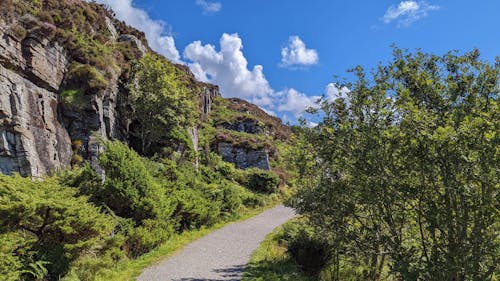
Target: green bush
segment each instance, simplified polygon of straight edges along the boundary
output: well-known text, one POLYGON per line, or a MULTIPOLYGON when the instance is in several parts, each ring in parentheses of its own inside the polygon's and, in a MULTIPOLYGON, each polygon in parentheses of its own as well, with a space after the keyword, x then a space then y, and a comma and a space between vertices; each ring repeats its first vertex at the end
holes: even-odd
POLYGON ((27 280, 46 278, 50 279, 63 274, 67 271, 72 261, 76 260, 84 251, 97 251, 116 224, 115 220, 104 214, 96 207, 88 203, 87 198, 77 196, 77 190, 62 186, 53 179, 47 179, 43 181, 34 181, 16 176, 11 177, 0 175, 0 237, 1 241, 8 241, 7 245, 2 243, 0 256, 2 257, 0 264, 0 270, 4 276, 11 276, 15 279, 19 276, 27 280))
POLYGON ((243 185, 254 191, 264 193, 273 193, 277 192, 280 183, 280 179, 277 175, 272 172, 258 169, 253 167, 252 169, 246 170, 242 172, 242 176, 239 180, 243 185))
MULTIPOLYGON (((109 83, 108 81, 100 71, 94 67, 88 64, 82 64, 77 62, 73 62, 69 67, 68 76, 68 80, 70 84, 78 85, 80 86, 84 85, 85 89, 92 93, 96 93, 107 88, 109 83)), ((69 93, 74 95, 75 91, 69 93)))
POLYGON ((134 258, 140 255, 148 252, 155 248, 166 241, 170 236, 173 232, 173 225, 163 221, 155 220, 144 220, 140 227, 130 228, 127 234, 127 239, 124 246, 126 252, 128 256, 134 258))
POLYGON ((325 267, 331 258, 326 242, 315 234, 313 229, 304 222, 300 221, 295 221, 291 223, 284 225, 284 231, 282 239, 287 243, 287 250, 290 255, 302 269, 304 271, 311 275, 315 276, 319 274, 325 267))
POLYGON ((117 141, 113 142, 104 142, 105 150, 101 155, 99 160, 100 164, 106 173, 105 180, 97 198, 104 204, 112 210, 118 215, 125 218, 132 218, 138 223, 146 219, 157 219, 165 221, 169 218, 173 210, 172 203, 166 198, 164 189, 155 180, 146 168, 142 159, 137 153, 122 143, 117 141))
POLYGON ((176 209, 174 213, 174 218, 178 223, 177 231, 181 232, 181 231, 198 228, 202 226, 211 226, 219 220, 220 206, 216 201, 210 201, 201 190, 187 188, 187 189, 176 190, 172 195, 176 198, 177 202, 176 209))

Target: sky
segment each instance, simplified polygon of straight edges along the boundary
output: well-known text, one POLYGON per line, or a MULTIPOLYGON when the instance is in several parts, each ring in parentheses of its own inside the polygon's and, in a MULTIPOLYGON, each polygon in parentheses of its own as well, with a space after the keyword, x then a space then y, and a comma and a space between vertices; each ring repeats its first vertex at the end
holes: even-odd
POLYGON ((314 106, 316 100, 322 95, 330 100, 343 95, 348 89, 339 89, 334 82, 351 78, 347 70, 359 65, 369 69, 391 60, 392 44, 412 51, 419 50, 440 55, 452 50, 457 50, 462 53, 478 47, 484 60, 493 61, 500 53, 500 0, 494 0, 408 0, 404 1, 390 0, 308 0, 133 0, 96 0, 111 7, 118 18, 145 32, 150 45, 156 51, 174 62, 188 65, 199 80, 219 85, 224 97, 239 97, 258 105, 269 113, 280 117, 286 122, 295 123, 308 107, 314 106))

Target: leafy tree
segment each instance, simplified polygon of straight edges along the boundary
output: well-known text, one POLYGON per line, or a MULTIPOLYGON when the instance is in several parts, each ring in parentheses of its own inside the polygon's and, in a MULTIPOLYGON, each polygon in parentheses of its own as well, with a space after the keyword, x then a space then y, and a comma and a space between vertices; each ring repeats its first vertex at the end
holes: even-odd
POLYGON ((348 98, 322 102, 323 120, 317 128, 309 129, 303 136, 313 148, 311 161, 304 158, 298 163, 300 167, 315 166, 317 172, 309 176, 311 181, 300 190, 293 203, 299 212, 307 216, 320 234, 328 239, 332 252, 334 267, 333 280, 340 280, 345 267, 358 267, 356 279, 378 280, 387 275, 404 280, 487 280, 498 275, 500 260, 499 182, 500 126, 498 94, 499 90, 499 66, 481 61, 477 50, 461 56, 454 53, 438 56, 421 53, 412 54, 395 48, 393 61, 387 65, 380 65, 369 78, 360 66, 353 71, 358 79, 349 88, 348 98))
POLYGON ((155 55, 148 54, 135 64, 132 71, 133 75, 131 81, 127 86, 130 92, 127 102, 131 109, 131 119, 135 121, 131 126, 131 136, 137 144, 136 148, 141 154, 151 155, 157 152, 161 152, 161 148, 172 146, 181 140, 186 146, 189 142, 185 128, 193 124, 198 111, 195 105, 193 91, 187 87, 186 79, 178 68, 166 60, 155 55))

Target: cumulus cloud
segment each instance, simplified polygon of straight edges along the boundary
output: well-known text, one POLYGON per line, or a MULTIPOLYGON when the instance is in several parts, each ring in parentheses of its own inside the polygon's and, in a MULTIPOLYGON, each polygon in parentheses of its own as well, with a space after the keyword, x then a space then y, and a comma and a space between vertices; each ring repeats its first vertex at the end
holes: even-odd
POLYGON ((285 67, 309 66, 312 65, 317 64, 319 60, 319 56, 316 50, 312 49, 307 49, 306 44, 297 36, 290 36, 289 39, 288 46, 282 48, 281 53, 282 58, 280 66, 285 67))
POLYGON ((179 52, 176 47, 174 38, 168 34, 167 25, 165 22, 151 19, 147 13, 143 10, 133 6, 132 0, 97 0, 98 3, 108 5, 115 12, 118 19, 125 21, 130 25, 144 32, 151 48, 160 54, 164 55, 167 58, 176 63, 181 63, 179 52))
POLYGON ((397 6, 393 5, 394 6, 389 7, 382 19, 384 23, 388 24, 394 21, 398 21, 398 26, 409 26, 414 22, 418 20, 427 16, 429 12, 438 10, 440 7, 436 5, 431 5, 424 1, 416 1, 413 0, 409 1, 404 1, 400 2, 397 6))
POLYGON ((301 116, 308 108, 317 108, 318 106, 317 102, 320 98, 320 96, 309 96, 294 89, 288 89, 276 93, 277 110, 281 112, 288 112, 293 114, 297 118, 301 116))
POLYGON ((348 94, 350 91, 347 87, 340 87, 336 84, 334 83, 330 83, 326 86, 325 91, 325 98, 328 102, 332 102, 336 100, 337 99, 341 98, 348 103, 349 103, 349 99, 348 94))
POLYGON ((272 97, 274 92, 270 86, 263 72, 263 66, 257 65, 250 69, 248 67, 248 62, 243 53, 243 44, 241 39, 238 34, 228 34, 224 33, 220 40, 220 51, 217 51, 215 46, 209 44, 203 45, 200 41, 196 41, 188 45, 183 52, 185 58, 191 61, 188 65, 197 78, 203 81, 213 83, 219 86, 224 97, 237 97, 245 99, 260 106, 268 106, 272 105, 273 101, 272 97))
POLYGON ((207 14, 216 13, 220 11, 222 7, 222 6, 220 2, 209 2, 205 0, 196 0, 196 4, 202 8, 204 13, 207 14))

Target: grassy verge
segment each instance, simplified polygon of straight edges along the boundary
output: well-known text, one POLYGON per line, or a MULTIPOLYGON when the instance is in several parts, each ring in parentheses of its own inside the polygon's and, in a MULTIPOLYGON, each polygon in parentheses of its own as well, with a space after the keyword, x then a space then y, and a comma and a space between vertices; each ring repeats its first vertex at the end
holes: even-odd
POLYGON ((296 264, 286 252, 286 248, 279 240, 283 233, 283 227, 280 227, 266 237, 259 247, 252 255, 251 261, 246 271, 242 280, 245 281, 272 281, 276 280, 299 281, 313 281, 314 279, 309 277, 302 273, 296 264))
POLYGON ((124 260, 118 263, 114 268, 101 272, 97 278, 97 280, 108 281, 118 281, 133 280, 142 273, 144 269, 173 255, 189 243, 229 224, 245 220, 257 215, 270 208, 277 206, 280 202, 277 201, 264 207, 253 209, 247 209, 240 214, 231 218, 230 220, 213 225, 213 226, 185 232, 175 235, 165 243, 156 249, 133 260, 124 260))

